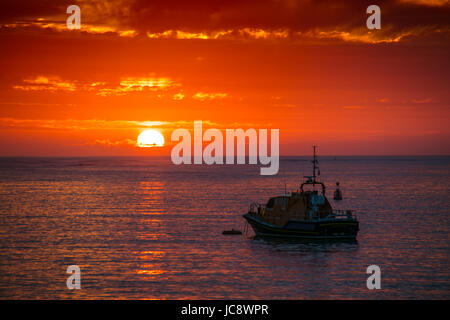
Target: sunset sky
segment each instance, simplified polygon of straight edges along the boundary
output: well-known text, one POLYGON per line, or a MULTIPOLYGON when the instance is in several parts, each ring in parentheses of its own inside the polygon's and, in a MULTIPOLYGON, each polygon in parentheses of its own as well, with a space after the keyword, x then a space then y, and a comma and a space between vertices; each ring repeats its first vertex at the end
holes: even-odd
POLYGON ((257 0, 149 1, 137 0, 53 1, 17 0, 0 2, 0 156, 170 155, 170 134, 176 128, 193 129, 193 120, 202 120, 205 127, 224 128, 255 128, 280 129, 280 155, 310 155, 312 144, 318 144, 323 155, 413 155, 450 154, 450 95, 449 91, 450 1, 431 0, 359 1, 257 0), (164 147, 140 148, 135 145, 140 132, 149 128, 161 131, 167 141, 164 147), (381 30, 368 30, 366 9, 372 3, 381 7, 381 30), (81 30, 68 30, 66 8, 75 3, 81 8, 81 30))

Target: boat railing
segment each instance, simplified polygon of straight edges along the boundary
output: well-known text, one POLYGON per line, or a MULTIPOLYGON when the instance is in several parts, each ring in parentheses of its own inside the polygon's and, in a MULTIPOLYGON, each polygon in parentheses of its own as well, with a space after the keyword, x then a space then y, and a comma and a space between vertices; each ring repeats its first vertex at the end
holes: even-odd
POLYGON ((262 210, 265 206, 263 204, 256 202, 254 202, 250 204, 249 211, 251 213, 257 214, 261 213, 262 210))
POLYGON ((345 210, 333 209, 332 214, 328 215, 327 219, 328 218, 343 219, 357 219, 357 216, 355 211, 353 210, 345 210))

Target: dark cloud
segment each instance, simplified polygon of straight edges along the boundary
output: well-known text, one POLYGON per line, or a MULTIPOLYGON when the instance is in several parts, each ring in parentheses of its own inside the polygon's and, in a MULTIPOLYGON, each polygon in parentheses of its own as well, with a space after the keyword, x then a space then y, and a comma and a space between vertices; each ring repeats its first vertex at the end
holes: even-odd
MULTIPOLYGON (((197 32, 246 28, 260 28, 266 30, 286 29, 292 32, 308 32, 312 30, 339 31, 351 32, 359 28, 363 29, 367 18, 366 9, 374 1, 356 0, 343 1, 327 0, 193 0, 118 0, 114 1, 102 0, 79 0, 75 1, 45 0, 39 1, 31 0, 6 1, 0 4, 0 23, 7 23, 42 17, 57 16, 64 20, 66 7, 70 4, 78 4, 82 11, 82 22, 97 25, 112 26, 122 30, 131 29, 144 33, 148 31, 155 32, 162 32, 166 30, 181 30, 191 32, 197 32)), ((381 7, 383 38, 389 33, 395 36, 413 30, 422 32, 426 30, 429 35, 438 29, 447 34, 450 28, 450 5, 431 6, 412 1, 381 1, 375 1, 381 7)))
POLYGON ((233 0, 223 1, 214 0, 210 1, 150 1, 137 0, 131 7, 132 19, 129 23, 140 29, 151 28, 152 30, 183 29, 194 31, 217 29, 246 28, 244 27, 271 29, 288 28, 294 31, 304 31, 315 27, 353 24, 358 21, 363 22, 365 9, 363 1, 352 1, 347 3, 335 1, 260 0, 240 1, 233 0))
POLYGON ((37 1, 29 0, 8 0, 4 1, 0 1, 0 23, 8 23, 26 20, 33 20, 42 17, 46 17, 60 15, 65 13, 67 7, 75 1, 67 0, 41 0, 37 1))
MULTIPOLYGON (((366 8, 374 1, 354 0, 346 1, 324 0, 251 0, 246 1, 226 0, 205 0, 189 1, 159 0, 153 1, 137 0, 130 3, 130 14, 127 23, 140 30, 153 30, 158 31, 172 29, 186 29, 194 31, 248 27, 269 29, 286 28, 295 31, 305 31, 316 28, 327 28, 344 27, 351 28, 364 26, 367 17, 366 8)), ((382 11, 382 20, 384 24, 391 25, 398 29, 429 26, 439 27, 448 27, 450 19, 450 6, 430 6, 394 1, 376 1, 382 11)))

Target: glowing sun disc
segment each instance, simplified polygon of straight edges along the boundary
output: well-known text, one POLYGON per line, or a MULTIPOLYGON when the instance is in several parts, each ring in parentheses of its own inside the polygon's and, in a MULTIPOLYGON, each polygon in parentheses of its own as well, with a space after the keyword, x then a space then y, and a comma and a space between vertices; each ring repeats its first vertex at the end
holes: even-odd
POLYGON ((140 147, 159 147, 163 146, 165 141, 163 136, 160 132, 156 130, 150 129, 151 130, 146 130, 140 133, 140 134, 137 139, 137 146, 140 147))

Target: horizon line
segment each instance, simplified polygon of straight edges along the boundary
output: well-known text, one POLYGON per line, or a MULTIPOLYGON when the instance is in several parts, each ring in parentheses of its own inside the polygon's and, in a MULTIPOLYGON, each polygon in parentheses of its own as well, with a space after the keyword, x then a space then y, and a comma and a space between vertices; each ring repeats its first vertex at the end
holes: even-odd
MULTIPOLYGON (((44 158, 78 158, 85 157, 83 158, 92 157, 145 157, 166 158, 170 158, 170 155, 0 155, 0 158, 44 158)), ((323 157, 446 157, 450 156, 450 154, 393 154, 368 155, 360 154, 356 154, 352 155, 349 154, 345 155, 317 155, 318 158, 323 157)), ((307 155, 279 155, 279 157, 313 157, 309 154, 307 155)), ((247 154, 244 158, 250 158, 247 154)), ((195 158, 193 155, 191 158, 195 158)))

